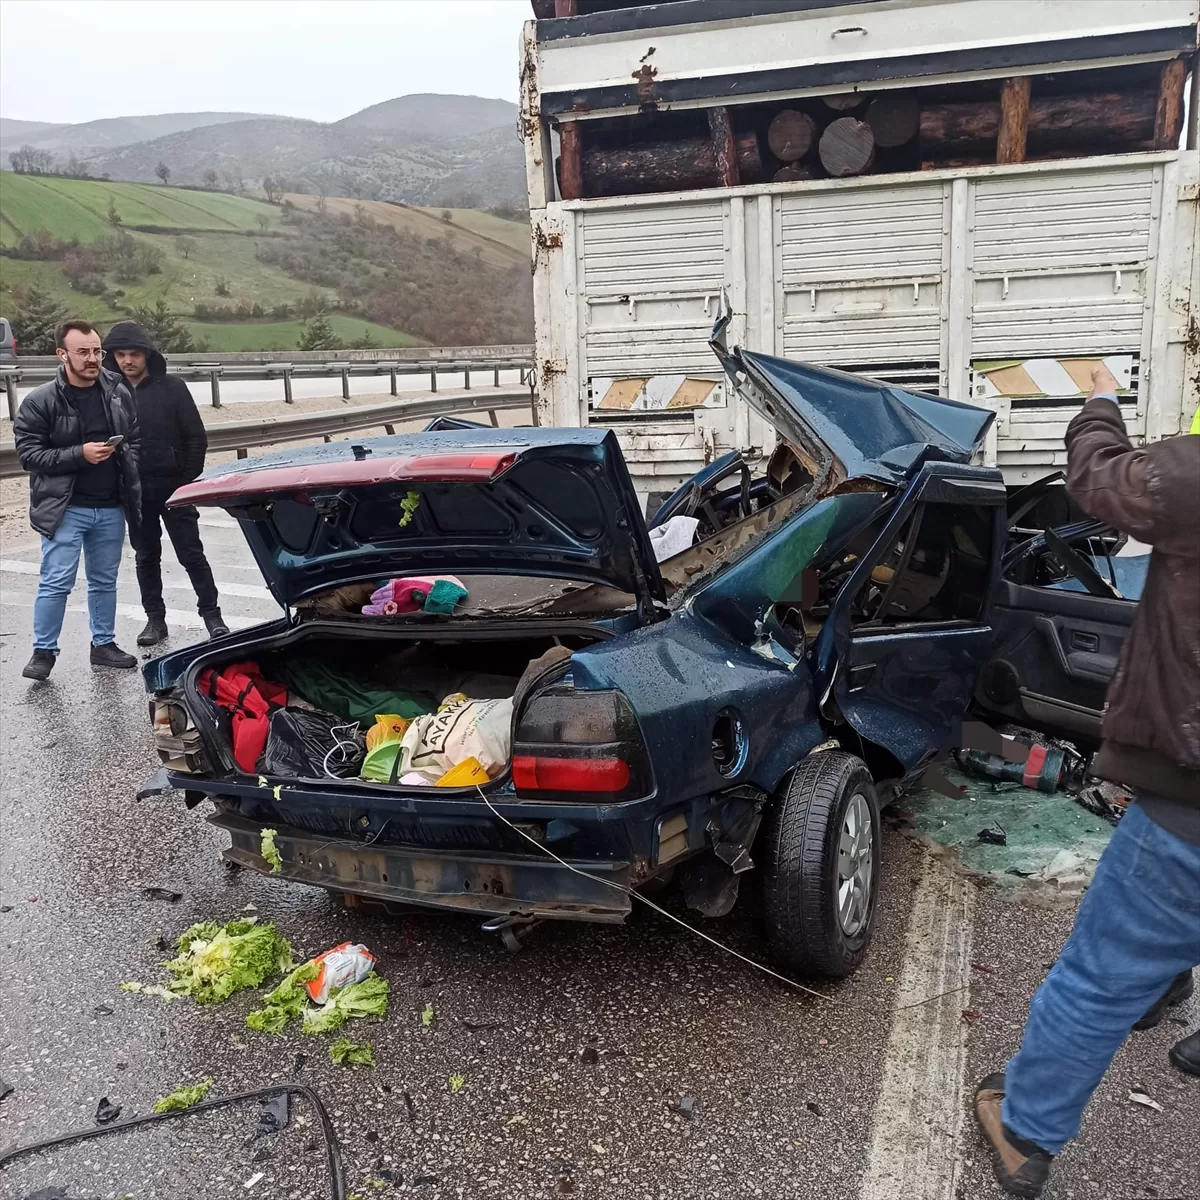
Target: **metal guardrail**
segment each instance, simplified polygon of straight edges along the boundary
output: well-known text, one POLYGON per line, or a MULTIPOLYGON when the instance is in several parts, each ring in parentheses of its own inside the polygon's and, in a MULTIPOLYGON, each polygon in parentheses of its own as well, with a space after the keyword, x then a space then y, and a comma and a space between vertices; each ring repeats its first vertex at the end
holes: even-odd
MULTIPOLYGON (((400 422, 473 412, 487 413, 493 425, 497 425, 496 411, 532 407, 533 397, 529 389, 447 394, 439 397, 312 413, 272 420, 248 420, 224 423, 208 429, 208 453, 236 451, 239 458, 245 457, 249 448, 324 437, 327 442, 336 434, 362 429, 381 427, 389 434, 394 433, 394 426, 400 422)), ((0 479, 21 476, 23 472, 13 443, 0 443, 0 479)))
MULTIPOLYGON (((471 372, 492 371, 494 388, 501 387, 500 373, 504 370, 520 370, 522 385, 528 384, 533 365, 532 353, 522 348, 498 348, 509 352, 504 358, 480 351, 464 357, 422 357, 354 358, 301 354, 265 354, 254 358, 246 355, 168 356, 168 372, 190 382, 209 382, 213 407, 221 408, 220 382, 282 380, 284 402, 293 403, 293 379, 340 378, 342 399, 350 399, 350 376, 390 376, 390 393, 398 396, 398 376, 430 374, 430 391, 437 392, 439 372, 464 375, 466 388, 471 388, 471 372)), ((36 384, 53 379, 59 366, 56 358, 38 357, 0 363, 7 399, 9 419, 14 419, 18 405, 17 388, 19 384, 36 384)))

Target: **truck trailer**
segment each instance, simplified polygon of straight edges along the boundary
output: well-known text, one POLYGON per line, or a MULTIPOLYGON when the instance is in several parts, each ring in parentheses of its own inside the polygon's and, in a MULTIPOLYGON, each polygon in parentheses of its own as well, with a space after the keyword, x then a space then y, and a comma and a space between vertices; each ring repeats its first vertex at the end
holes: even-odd
POLYGON ((640 6, 614 0, 536 0, 521 46, 521 115, 531 221, 539 424, 610 427, 616 432, 643 503, 669 493, 697 470, 730 450, 769 456, 776 433, 728 388, 708 343, 714 321, 725 306, 733 312, 727 340, 748 350, 822 365, 993 408, 997 416, 982 455, 1012 486, 1029 484, 1063 466, 1065 426, 1082 404, 1093 360, 1103 357, 1119 378, 1126 425, 1139 444, 1186 431, 1200 396, 1200 254, 1196 84, 1198 0, 685 0, 640 6))

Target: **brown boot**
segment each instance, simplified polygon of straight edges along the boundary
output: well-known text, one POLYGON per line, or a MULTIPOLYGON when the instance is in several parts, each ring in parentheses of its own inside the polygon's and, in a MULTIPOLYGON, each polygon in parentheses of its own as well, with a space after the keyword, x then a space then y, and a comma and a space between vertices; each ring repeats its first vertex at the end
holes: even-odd
POLYGON ((1011 1195, 1034 1199, 1041 1193, 1049 1174, 1053 1156, 1034 1144, 1016 1135, 1003 1125, 1002 1108, 1005 1092, 1005 1076, 1002 1071, 986 1076, 977 1087, 974 1100, 974 1110, 978 1124, 992 1152, 994 1174, 1003 1189, 1011 1195))

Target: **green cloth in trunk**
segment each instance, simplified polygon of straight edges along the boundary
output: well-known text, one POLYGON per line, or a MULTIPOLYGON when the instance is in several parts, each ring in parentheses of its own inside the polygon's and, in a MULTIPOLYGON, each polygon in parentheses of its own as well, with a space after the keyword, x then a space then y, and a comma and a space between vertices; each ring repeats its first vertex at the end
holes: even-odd
POLYGON ((273 666, 272 675, 317 708, 354 720, 365 728, 375 723, 376 714, 394 714, 410 719, 436 711, 438 701, 427 693, 399 691, 382 687, 346 671, 332 668, 320 659, 297 657, 273 666))

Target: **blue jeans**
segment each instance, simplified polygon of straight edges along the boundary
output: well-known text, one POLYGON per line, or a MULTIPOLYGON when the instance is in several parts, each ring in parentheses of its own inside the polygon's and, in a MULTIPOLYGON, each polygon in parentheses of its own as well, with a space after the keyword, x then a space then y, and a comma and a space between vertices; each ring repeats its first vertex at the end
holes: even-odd
POLYGON ((122 507, 89 508, 69 506, 52 538, 42 537, 42 555, 40 579, 34 606, 34 649, 57 651, 68 598, 75 584, 81 551, 84 557, 88 591, 88 606, 92 644, 103 645, 115 641, 116 587, 125 533, 125 519, 122 507))
POLYGON ((1053 969, 1034 996, 1020 1051, 1007 1065, 1003 1121, 1011 1131, 1056 1155, 1078 1132, 1084 1108, 1133 1025, 1164 992, 1174 977, 1200 963, 1200 849, 1155 824, 1136 803, 1123 817, 1101 859, 1079 909, 1074 929, 1053 969))

